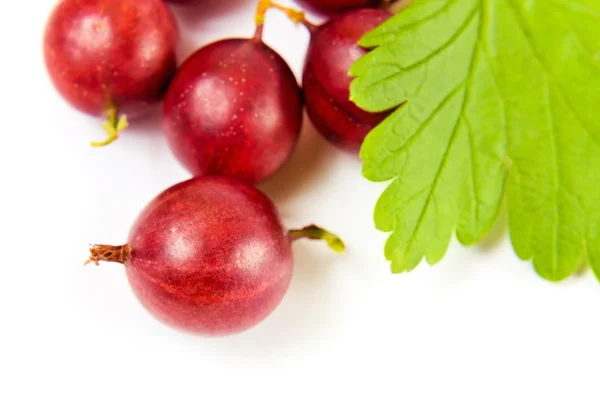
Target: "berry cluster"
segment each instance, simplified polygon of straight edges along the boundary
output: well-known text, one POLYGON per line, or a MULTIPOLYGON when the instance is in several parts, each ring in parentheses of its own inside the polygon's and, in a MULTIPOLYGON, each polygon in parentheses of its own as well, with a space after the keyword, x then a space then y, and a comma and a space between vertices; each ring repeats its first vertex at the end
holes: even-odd
MULTIPOLYGON (((321 239, 338 252, 345 248, 340 238, 314 225, 298 230, 286 231, 272 202, 254 186, 268 179, 286 163, 296 147, 302 124, 303 106, 319 132, 332 144, 356 154, 368 132, 388 114, 365 113, 349 100, 349 67, 367 51, 356 44, 360 37, 386 20, 392 14, 376 6, 382 1, 366 0, 306 0, 311 6, 333 15, 327 23, 317 26, 306 20, 302 11, 287 8, 267 0, 261 0, 256 11, 256 34, 246 39, 224 39, 200 48, 177 68, 176 47, 180 34, 168 6, 161 0, 62 0, 50 16, 45 33, 45 58, 48 72, 58 92, 74 107, 86 113, 105 118, 106 141, 92 143, 93 147, 111 144, 129 124, 162 102, 164 134, 175 156, 193 177, 167 189, 148 204, 132 227, 127 244, 121 246, 93 245, 88 263, 108 261, 123 263, 134 294, 155 317, 169 325, 195 334, 213 335, 236 333, 256 325, 277 307, 288 287, 293 269, 291 242, 298 238, 321 239), (312 34, 300 88, 286 61, 262 41, 265 12, 272 7, 285 12, 294 22, 303 24, 312 34)), ((169 0, 174 3, 200 4, 203 0, 169 0)))

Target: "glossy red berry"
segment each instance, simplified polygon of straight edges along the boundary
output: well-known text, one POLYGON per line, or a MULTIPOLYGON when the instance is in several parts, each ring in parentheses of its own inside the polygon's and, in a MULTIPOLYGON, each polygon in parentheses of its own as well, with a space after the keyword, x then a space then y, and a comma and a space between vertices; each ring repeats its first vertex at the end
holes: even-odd
POLYGON ((368 52, 357 43, 364 34, 378 26, 392 15, 388 11, 377 9, 360 9, 346 12, 333 18, 325 24, 312 29, 312 36, 303 75, 303 86, 307 111, 311 120, 317 129, 328 141, 345 150, 355 152, 359 150, 367 134, 389 114, 372 114, 361 109, 349 100, 349 90, 352 79, 348 74, 353 63, 368 52))
POLYGON ((56 89, 74 107, 86 113, 96 116, 104 116, 110 111, 133 118, 142 115, 153 105, 162 100, 168 84, 176 70, 176 46, 178 35, 174 20, 168 8, 162 0, 62 0, 55 8, 47 23, 44 40, 44 52, 47 69, 56 89))
POLYGON ((269 199, 256 189, 237 180, 221 177, 203 177, 190 180, 171 187, 153 199, 138 217, 130 232, 127 245, 119 247, 96 247, 97 259, 123 261, 129 282, 137 298, 152 315, 167 325, 188 332, 204 335, 227 335, 248 329, 264 319, 280 302, 289 285, 293 264, 289 235, 283 227, 276 209, 269 199))
POLYGON ((164 129, 169 145, 177 158, 193 175, 224 175, 238 178, 253 184, 257 184, 271 177, 291 156, 299 137, 302 121, 302 107, 300 90, 294 74, 281 56, 262 42, 258 36, 251 39, 229 39, 216 42, 198 50, 182 65, 171 85, 165 99, 164 112, 164 129))

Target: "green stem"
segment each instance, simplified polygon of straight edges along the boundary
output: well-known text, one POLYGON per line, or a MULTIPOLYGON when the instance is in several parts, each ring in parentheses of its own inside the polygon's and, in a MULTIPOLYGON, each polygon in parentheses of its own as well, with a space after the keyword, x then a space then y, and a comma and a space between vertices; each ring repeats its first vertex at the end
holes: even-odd
POLYGON ((301 239, 322 240, 326 241, 330 248, 337 252, 343 252, 345 249, 345 245, 341 239, 336 235, 326 230, 315 225, 311 225, 302 229, 290 230, 289 233, 292 240, 293 241, 301 239))
POLYGON ((108 136, 106 140, 99 142, 92 142, 91 145, 93 147, 103 147, 108 145, 114 141, 119 137, 119 133, 128 127, 128 123, 126 115, 119 116, 119 112, 116 106, 111 106, 106 112, 106 121, 103 125, 103 127, 108 136))

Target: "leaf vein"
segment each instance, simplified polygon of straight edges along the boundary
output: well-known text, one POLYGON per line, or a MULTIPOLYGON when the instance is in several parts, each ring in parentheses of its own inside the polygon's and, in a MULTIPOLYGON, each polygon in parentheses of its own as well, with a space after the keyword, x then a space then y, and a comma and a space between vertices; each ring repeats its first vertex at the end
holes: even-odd
MULTIPOLYGON (((472 55, 468 69, 469 71, 465 82, 465 86, 463 94, 463 99, 460 110, 455 123, 448 146, 442 158, 442 161, 434 178, 434 182, 416 225, 406 249, 408 254, 411 250, 419 230, 433 198, 439 182, 442 171, 445 169, 449 155, 455 143, 459 128, 460 122, 466 108, 466 105, 469 100, 470 87, 472 83, 474 74, 473 71, 480 56, 476 56, 479 52, 478 48, 483 34, 484 24, 483 26, 482 11, 479 14, 479 24, 478 31, 472 55)), ((475 9, 477 12, 477 7, 475 9)))
MULTIPOLYGON (((425 57, 415 62, 404 67, 397 65, 388 63, 387 65, 391 66, 397 70, 380 80, 375 81, 362 89, 368 91, 377 85, 383 84, 395 78, 399 75, 417 68, 422 65, 425 64, 443 52, 453 44, 465 31, 477 13, 477 7, 474 7, 465 20, 451 37, 439 47, 435 49, 425 57)), ((386 63, 379 63, 379 65, 386 65, 386 63)))
POLYGON ((600 148, 600 141, 598 141, 596 137, 588 128, 581 118, 579 114, 575 109, 567 95, 565 93, 562 84, 554 81, 554 74, 548 63, 539 52, 534 44, 533 44, 530 31, 526 28, 526 23, 518 9, 518 5, 514 4, 513 0, 509 0, 510 7, 516 19, 526 41, 537 61, 548 77, 549 82, 554 82, 553 85, 556 85, 561 96, 580 125, 586 132, 592 141, 600 148))
POLYGON ((441 7, 433 13, 424 17, 425 18, 417 19, 407 24, 401 26, 400 31, 405 30, 409 28, 413 28, 416 26, 420 25, 425 22, 429 21, 440 15, 444 12, 450 8, 450 6, 454 4, 458 0, 453 0, 449 1, 446 1, 442 7, 441 7))
MULTIPOLYGON (((400 153, 405 150, 408 149, 423 132, 439 112, 465 84, 463 80, 459 85, 451 90, 430 113, 425 120, 422 121, 418 129, 399 147, 389 151, 389 155, 382 161, 378 163, 382 166, 385 166, 400 153)), ((398 111, 407 111, 410 104, 406 104, 407 109, 400 108, 398 111)))

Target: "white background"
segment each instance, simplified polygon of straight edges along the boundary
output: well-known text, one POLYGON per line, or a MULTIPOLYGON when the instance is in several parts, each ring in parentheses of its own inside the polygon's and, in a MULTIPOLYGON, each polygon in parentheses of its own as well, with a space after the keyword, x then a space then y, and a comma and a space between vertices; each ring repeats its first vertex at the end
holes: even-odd
MULTIPOLYGON (((424 394, 599 394, 598 359, 600 348, 600 284, 590 275, 553 285, 539 278, 528 263, 517 261, 501 226, 480 246, 468 250, 454 243, 443 262, 433 268, 423 264, 411 274, 392 275, 383 256, 384 235, 374 229, 372 209, 384 185, 371 184, 362 178, 359 161, 328 146, 307 123, 299 149, 289 164, 262 188, 274 199, 289 227, 316 222, 339 233, 350 247, 345 255, 335 255, 320 243, 300 242, 294 246, 296 265, 291 288, 279 308, 257 328, 229 338, 199 338, 181 334, 159 324, 143 310, 130 292, 123 268, 117 265, 83 267, 88 243, 122 243, 140 209, 160 191, 189 176, 172 158, 161 135, 158 115, 133 125, 116 143, 104 149, 91 149, 88 142, 104 137, 99 121, 72 110, 55 92, 46 75, 42 55, 42 30, 55 0, 5 1, 0 16, 1 115, 0 168, 1 173, 0 302, 0 394, 100 394, 325 393, 344 393, 353 388, 365 393, 424 394)), ((203 9, 176 10, 185 41, 183 54, 220 37, 252 35, 254 0, 209 0, 203 9)), ((289 63, 299 77, 309 34, 273 10, 267 17, 265 38, 289 63)))

